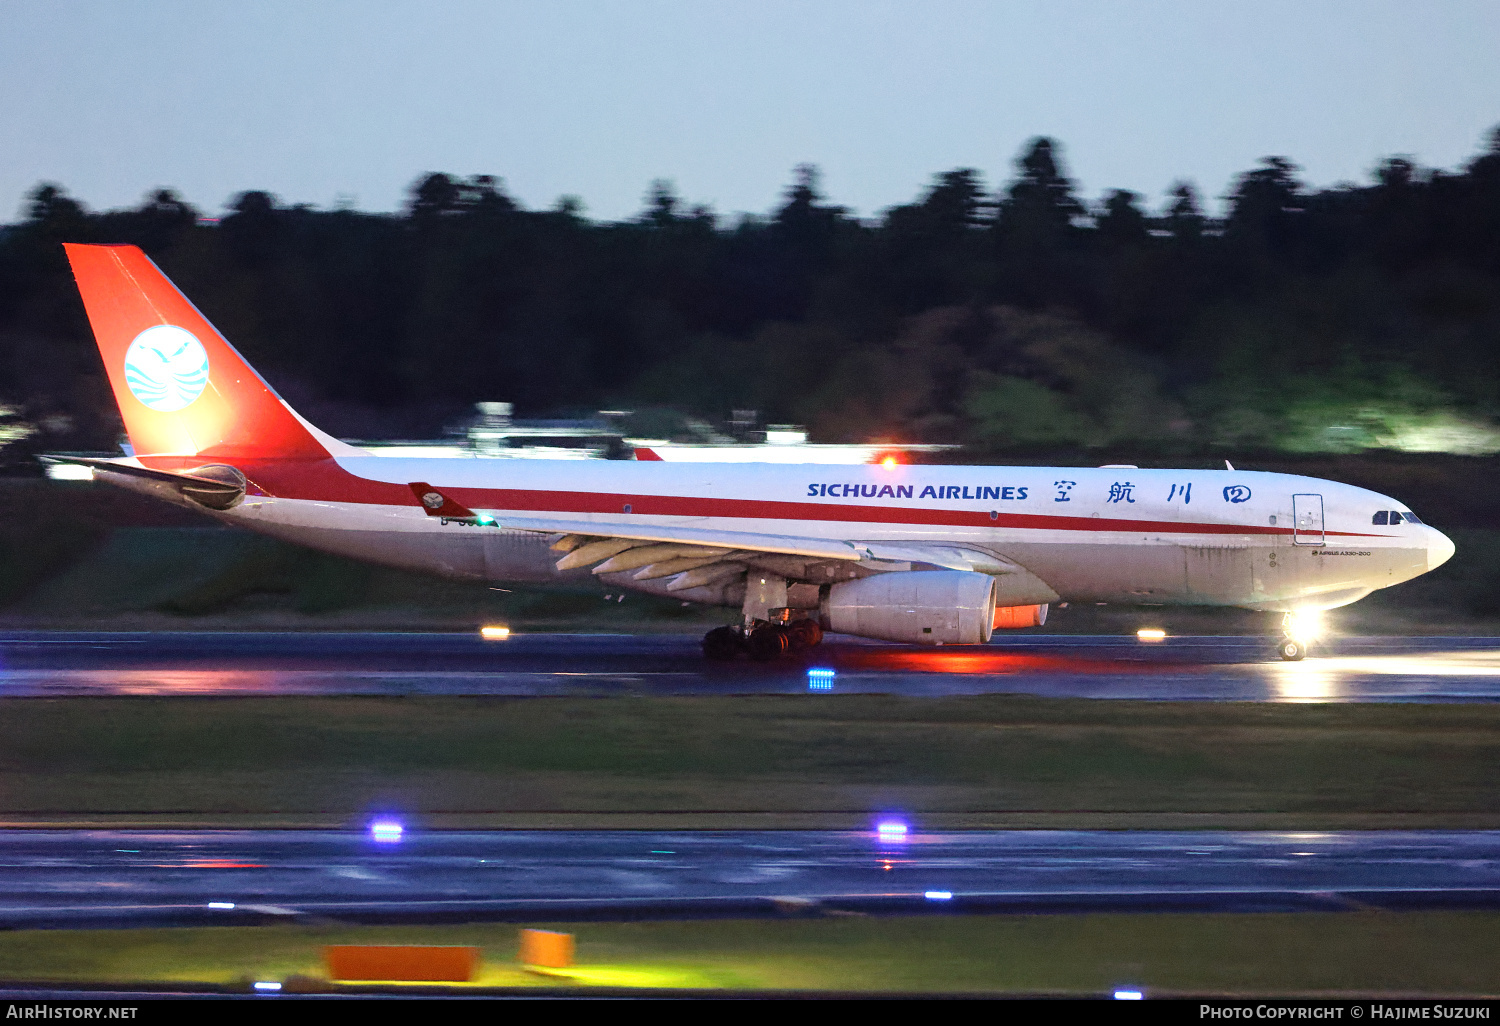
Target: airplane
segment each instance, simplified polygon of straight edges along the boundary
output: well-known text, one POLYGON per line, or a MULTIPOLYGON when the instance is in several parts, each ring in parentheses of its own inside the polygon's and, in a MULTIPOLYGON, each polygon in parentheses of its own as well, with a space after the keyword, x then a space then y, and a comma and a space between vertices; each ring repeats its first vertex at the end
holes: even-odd
POLYGON ((67 244, 66 251, 127 432, 132 456, 47 458, 89 466, 102 480, 200 510, 226 523, 342 556, 455 578, 499 583, 555 580, 592 574, 615 588, 735 609, 734 622, 707 632, 702 648, 709 659, 772 658, 817 646, 824 631, 913 645, 982 645, 998 630, 1041 626, 1052 604, 1068 602, 1240 607, 1285 614, 1281 658, 1303 659, 1308 640, 1291 626, 1296 614, 1339 607, 1434 569, 1454 554, 1454 543, 1394 499, 1348 484, 1284 474, 1220 470, 880 464, 862 466, 672 463, 643 452, 637 460, 560 461, 390 457, 375 455, 329 436, 296 413, 136 246, 67 244))

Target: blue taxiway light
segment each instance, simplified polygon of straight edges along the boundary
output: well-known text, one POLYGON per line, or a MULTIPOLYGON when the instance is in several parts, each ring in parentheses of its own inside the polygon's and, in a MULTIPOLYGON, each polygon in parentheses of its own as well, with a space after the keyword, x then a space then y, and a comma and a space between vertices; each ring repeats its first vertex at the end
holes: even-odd
POLYGON ((373 840, 382 843, 394 843, 402 840, 404 833, 404 828, 401 823, 391 820, 377 820, 370 825, 370 834, 373 840))

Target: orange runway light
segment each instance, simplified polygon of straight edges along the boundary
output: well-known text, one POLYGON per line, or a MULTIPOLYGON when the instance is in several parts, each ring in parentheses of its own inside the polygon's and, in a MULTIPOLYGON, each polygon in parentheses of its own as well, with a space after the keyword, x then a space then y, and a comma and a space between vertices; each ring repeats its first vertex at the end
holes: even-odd
POLYGON ((509 627, 503 626, 483 626, 480 631, 481 637, 487 640, 503 640, 508 638, 511 632, 509 627))
POLYGON ((474 978, 480 962, 480 948, 465 946, 331 945, 324 947, 324 958, 329 979, 351 981, 468 982, 474 978))
POLYGON ((518 960, 521 964, 549 968, 567 968, 573 964, 575 941, 573 934, 524 928, 520 933, 520 951, 518 960))
POLYGON ((1168 636, 1164 629, 1144 628, 1137 631, 1136 635, 1139 641, 1146 642, 1154 642, 1163 640, 1168 636))

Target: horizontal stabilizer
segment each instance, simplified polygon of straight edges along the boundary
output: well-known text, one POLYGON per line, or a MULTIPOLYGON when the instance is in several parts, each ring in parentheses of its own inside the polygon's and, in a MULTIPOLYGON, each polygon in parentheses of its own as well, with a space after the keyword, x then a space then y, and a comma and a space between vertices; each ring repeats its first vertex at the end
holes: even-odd
POLYGON ((246 493, 246 480, 241 472, 226 465, 209 465, 186 472, 174 472, 150 469, 138 464, 103 458, 44 455, 41 460, 47 463, 87 466, 94 471, 159 482, 172 486, 182 495, 210 509, 226 510, 238 504, 246 493))

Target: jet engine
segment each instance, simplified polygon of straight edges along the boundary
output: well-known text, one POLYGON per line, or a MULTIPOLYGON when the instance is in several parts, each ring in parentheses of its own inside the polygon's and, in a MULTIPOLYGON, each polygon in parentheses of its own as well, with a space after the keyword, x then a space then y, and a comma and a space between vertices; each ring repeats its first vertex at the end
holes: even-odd
POLYGON ((915 571, 885 573, 831 585, 822 601, 821 620, 824 630, 877 639, 918 644, 983 644, 990 639, 995 616, 995 580, 987 574, 970 571, 915 571))

